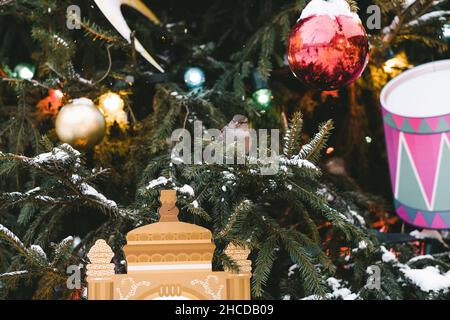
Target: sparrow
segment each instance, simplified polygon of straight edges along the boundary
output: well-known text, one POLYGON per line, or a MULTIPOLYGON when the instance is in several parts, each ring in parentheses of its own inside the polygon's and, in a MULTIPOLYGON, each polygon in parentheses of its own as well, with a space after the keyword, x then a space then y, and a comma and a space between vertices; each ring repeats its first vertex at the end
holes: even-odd
MULTIPOLYGON (((221 131, 221 135, 219 137, 218 141, 223 141, 226 140, 227 134, 231 137, 237 137, 237 141, 242 140, 238 138, 243 137, 245 142, 245 153, 248 154, 250 150, 252 145, 252 141, 249 129, 248 123, 248 119, 244 115, 236 114, 233 118, 221 131)), ((235 141, 225 142, 227 146, 235 141)))

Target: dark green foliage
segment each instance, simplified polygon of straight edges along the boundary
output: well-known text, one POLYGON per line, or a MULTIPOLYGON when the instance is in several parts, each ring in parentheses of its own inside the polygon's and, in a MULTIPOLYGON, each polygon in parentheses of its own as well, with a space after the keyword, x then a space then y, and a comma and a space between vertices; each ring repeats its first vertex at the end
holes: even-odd
MULTIPOLYGON (((104 238, 116 253, 113 261, 119 271, 124 271, 122 247, 125 243, 125 234, 135 228, 158 220, 159 190, 177 188, 181 220, 203 225, 211 230, 217 247, 213 261, 214 270, 238 268, 223 250, 230 242, 250 247, 253 266, 252 292, 253 298, 297 299, 305 297, 340 299, 335 288, 347 289, 363 299, 415 299, 448 298, 448 292, 424 292, 404 276, 402 269, 438 266, 442 273, 449 269, 448 257, 442 256, 410 261, 417 254, 410 245, 393 246, 402 256, 401 262, 384 262, 382 257, 386 249, 377 244, 366 228, 374 220, 370 206, 370 201, 385 202, 365 193, 356 184, 371 180, 349 174, 332 175, 321 160, 328 140, 338 149, 349 151, 346 160, 357 154, 350 164, 359 169, 366 149, 343 134, 362 135, 377 126, 376 120, 361 128, 361 119, 379 103, 366 100, 377 96, 372 75, 367 74, 354 86, 339 93, 339 99, 305 89, 290 77, 285 61, 286 42, 292 27, 307 1, 244 0, 232 5, 227 1, 206 1, 174 6, 165 2, 148 4, 162 20, 161 25, 142 25, 136 16, 126 18, 148 50, 168 70, 167 79, 161 83, 154 83, 155 70, 110 25, 96 7, 85 1, 51 0, 0 1, 1 84, 0 115, 0 296, 4 298, 67 299, 72 292, 66 288, 66 266, 87 263, 86 254, 96 239, 104 238), (194 121, 202 121, 205 128, 223 128, 236 114, 246 115, 252 128, 282 128, 280 168, 274 175, 261 175, 259 165, 225 165, 171 164, 170 157, 173 130, 184 128, 192 133, 194 121), (126 101, 130 127, 123 131, 115 127, 98 147, 80 153, 67 145, 59 145, 54 129, 54 117, 43 117, 35 106, 52 88, 64 91, 64 102, 85 96, 94 100, 107 91, 120 91, 126 101), (254 90, 250 76, 256 69, 269 83, 275 97, 274 105, 263 113, 250 98, 254 90), (188 66, 200 66, 207 75, 206 88, 187 92, 181 76, 188 66), (21 62, 32 62, 38 69, 32 81, 11 78, 6 74, 21 62), (66 7, 73 4, 80 5, 82 12, 81 30, 66 29, 66 7), (369 265, 379 265, 384 276, 381 291, 365 288, 369 265), (360 128, 329 120, 332 110, 360 128), (346 260, 340 255, 341 246, 352 251, 346 260), (355 102, 368 104, 355 110, 355 102), (365 250, 357 247, 365 242, 365 250)), ((448 1, 419 0, 407 9, 399 1, 377 0, 382 10, 383 29, 371 31, 372 50, 370 67, 381 69, 386 49, 391 47, 400 50, 422 43, 441 55, 445 45, 437 35, 448 14, 421 21, 424 14, 438 10, 448 10, 448 1)), ((349 1, 353 10, 359 5, 364 13, 361 1, 349 1)), ((378 159, 383 153, 377 148, 372 155, 378 159)), ((374 140, 381 141, 383 137, 374 135, 374 140)))

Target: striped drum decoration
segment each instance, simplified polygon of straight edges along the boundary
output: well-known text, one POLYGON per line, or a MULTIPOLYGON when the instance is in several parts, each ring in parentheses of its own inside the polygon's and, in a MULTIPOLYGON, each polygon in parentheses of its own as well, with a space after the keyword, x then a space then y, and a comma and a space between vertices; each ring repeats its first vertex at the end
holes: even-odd
POLYGON ((381 92, 381 103, 391 180, 395 201, 396 212, 404 221, 415 226, 430 229, 450 229, 450 60, 441 60, 416 67, 403 73, 389 82, 381 92))

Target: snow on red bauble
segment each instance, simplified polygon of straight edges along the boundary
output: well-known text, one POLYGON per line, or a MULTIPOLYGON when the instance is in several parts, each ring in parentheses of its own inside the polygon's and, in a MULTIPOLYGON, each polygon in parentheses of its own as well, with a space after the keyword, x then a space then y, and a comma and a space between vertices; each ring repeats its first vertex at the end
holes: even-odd
POLYGON ((351 12, 349 5, 345 0, 332 0, 328 1, 318 0, 312 0, 305 8, 290 35, 288 47, 288 60, 290 68, 296 77, 310 87, 322 90, 335 90, 352 83, 359 77, 367 65, 369 48, 367 35, 361 21, 356 13, 351 12))

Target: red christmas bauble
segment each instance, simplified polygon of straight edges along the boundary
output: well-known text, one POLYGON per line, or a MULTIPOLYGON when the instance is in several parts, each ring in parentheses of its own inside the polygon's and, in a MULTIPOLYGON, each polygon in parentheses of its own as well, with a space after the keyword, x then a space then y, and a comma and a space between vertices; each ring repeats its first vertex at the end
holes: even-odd
MULTIPOLYGON (((369 48, 367 35, 360 19, 353 13, 333 15, 329 13, 325 14, 320 12, 310 15, 313 10, 308 10, 308 17, 301 17, 294 27, 289 37, 288 52, 288 60, 290 68, 297 78, 312 88, 323 90, 335 90, 354 82, 361 74, 367 65, 369 48)), ((314 4, 325 2, 326 7, 328 2, 320 0, 314 0, 309 3, 314 4)), ((336 2, 345 0, 334 0, 336 2)))

